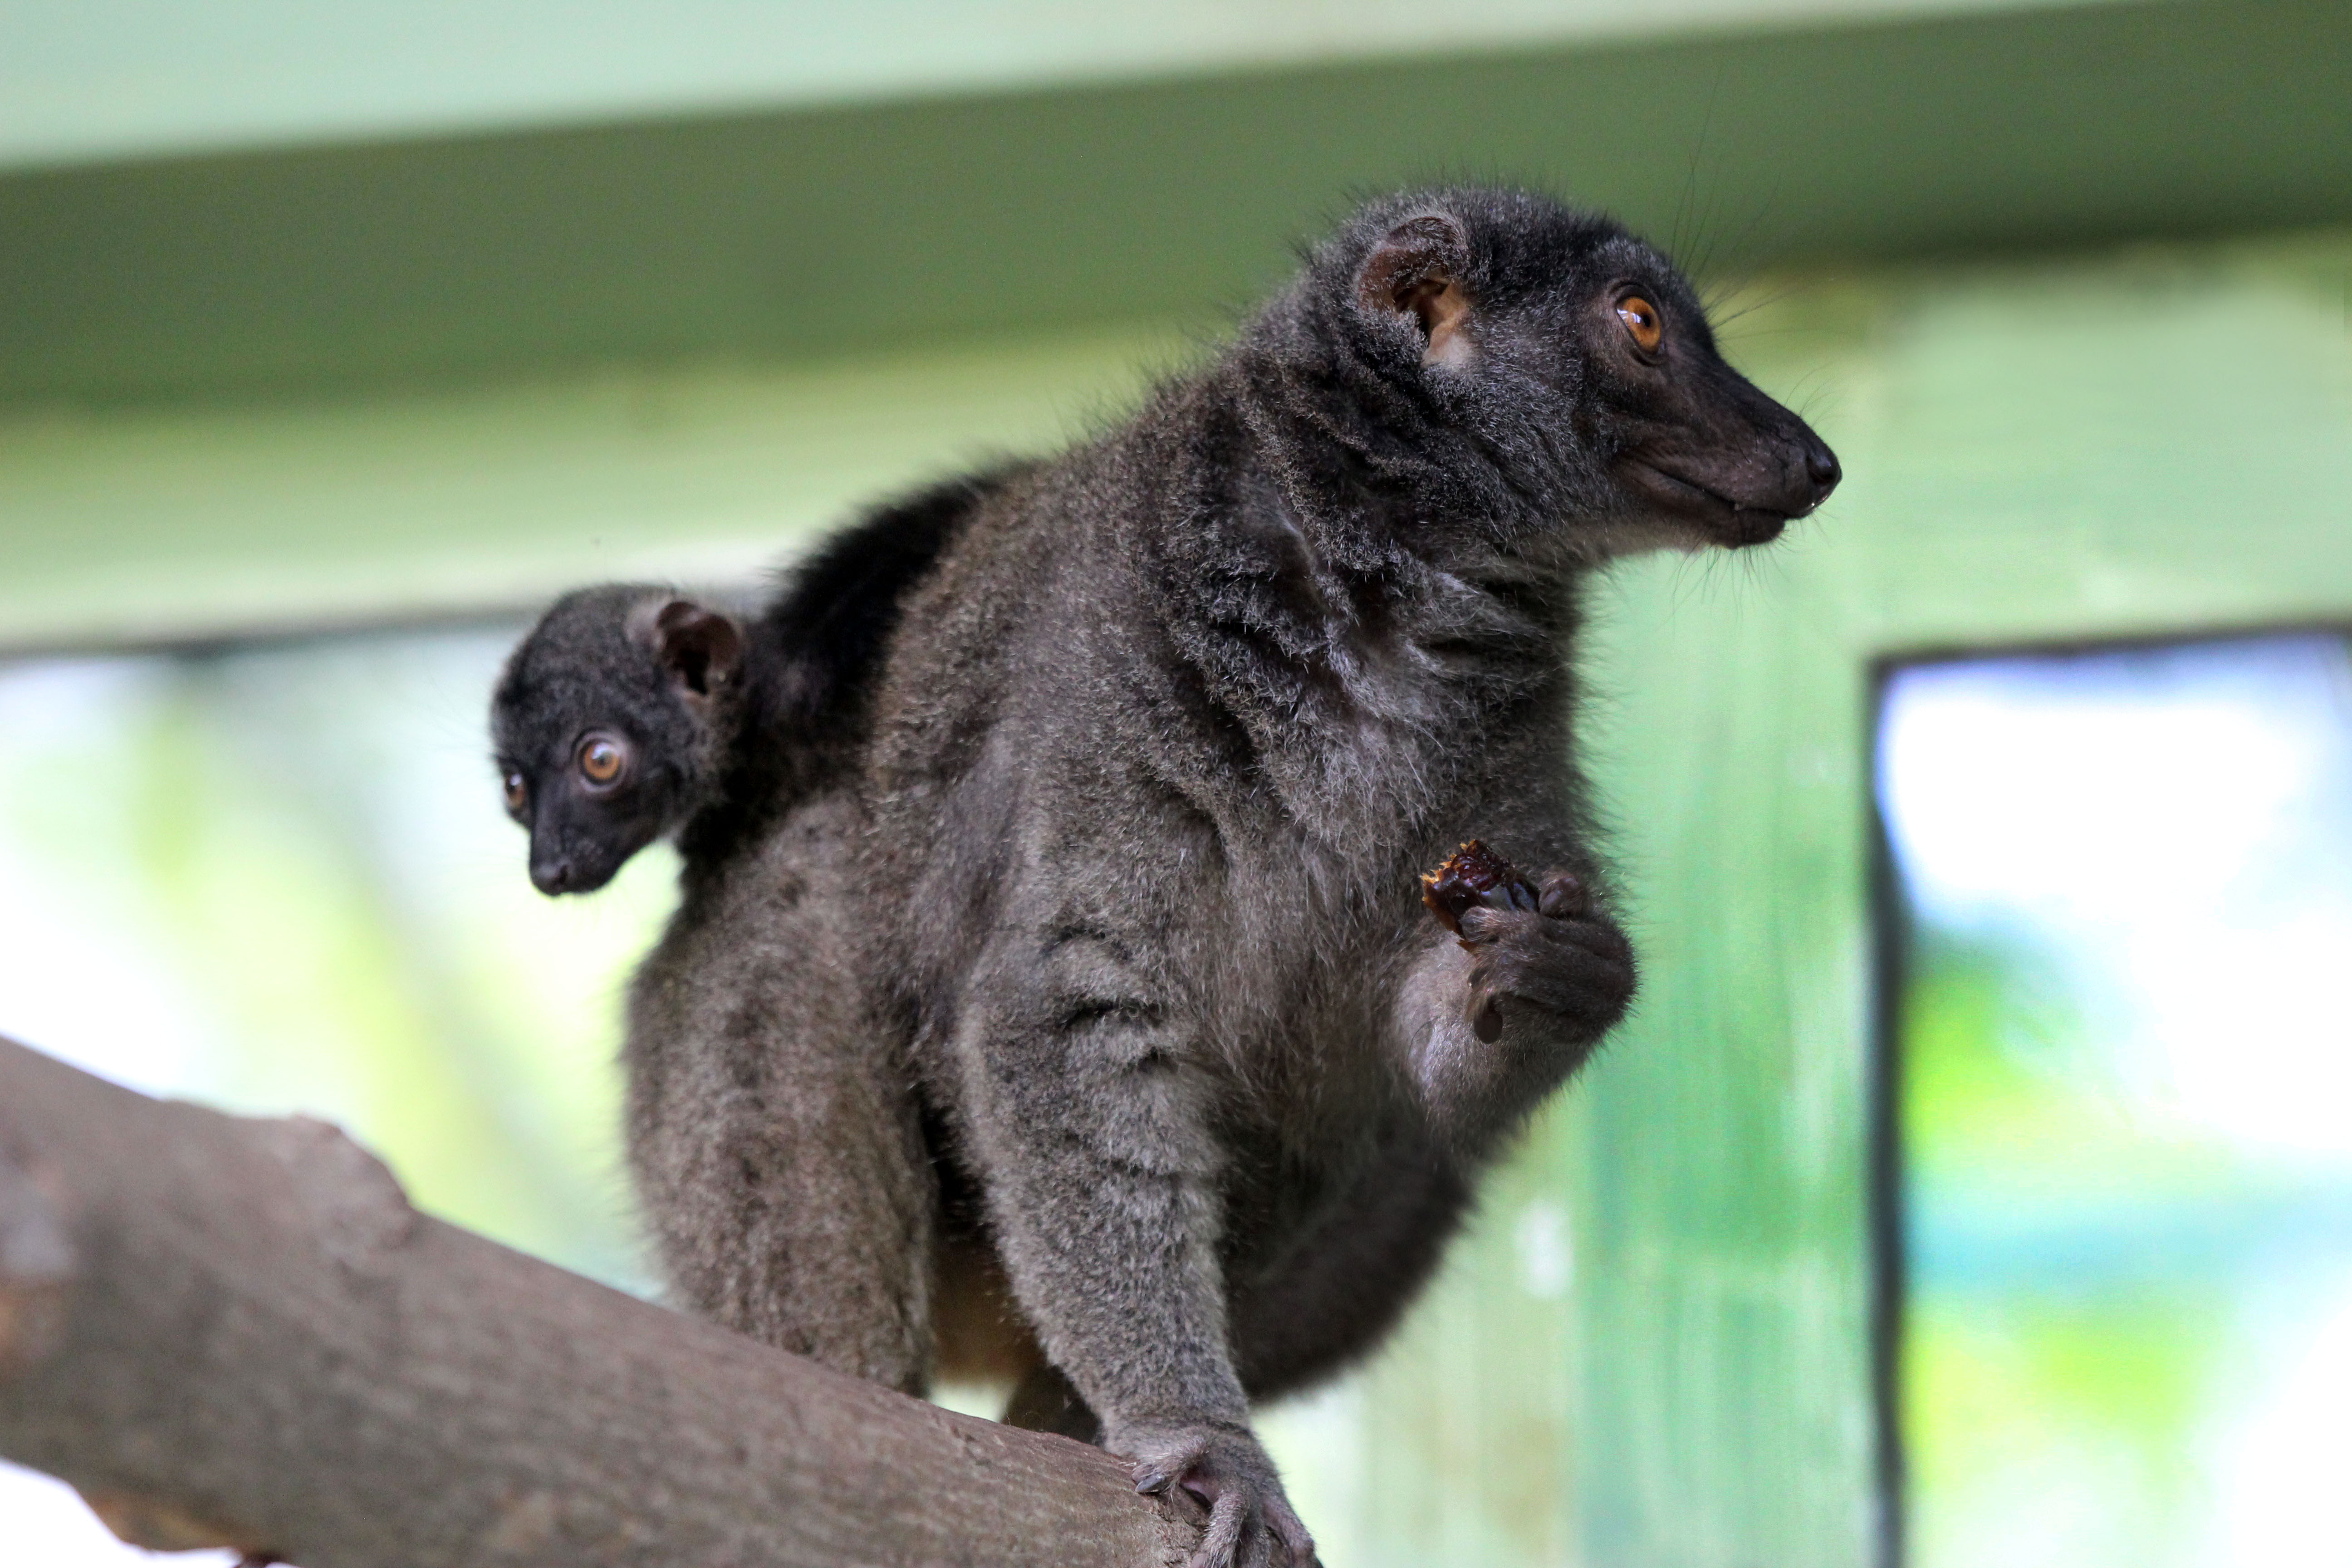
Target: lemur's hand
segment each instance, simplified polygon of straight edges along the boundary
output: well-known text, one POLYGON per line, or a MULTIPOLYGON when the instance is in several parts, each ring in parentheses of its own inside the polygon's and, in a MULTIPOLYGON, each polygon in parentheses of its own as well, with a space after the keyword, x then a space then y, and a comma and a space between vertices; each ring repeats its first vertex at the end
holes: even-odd
POLYGON ((1621 929, 1595 910, 1589 889, 1574 873, 1559 870, 1533 889, 1511 872, 1505 899, 1487 895, 1460 910, 1456 929, 1462 943, 1475 954, 1468 980, 1467 1016, 1479 1040, 1494 1042, 1503 1032, 1502 1001, 1511 999, 1559 1016, 1579 1040, 1596 1038, 1619 1020, 1632 998, 1635 978, 1631 945, 1621 929))
POLYGON ((1137 1490, 1150 1494, 1181 1491, 1207 1510, 1207 1520, 1202 1542, 1186 1568, 1318 1568, 1313 1541, 1287 1501, 1274 1466, 1248 1429, 1221 1421, 1194 1424, 1141 1425, 1114 1433, 1107 1446, 1131 1458, 1137 1490))

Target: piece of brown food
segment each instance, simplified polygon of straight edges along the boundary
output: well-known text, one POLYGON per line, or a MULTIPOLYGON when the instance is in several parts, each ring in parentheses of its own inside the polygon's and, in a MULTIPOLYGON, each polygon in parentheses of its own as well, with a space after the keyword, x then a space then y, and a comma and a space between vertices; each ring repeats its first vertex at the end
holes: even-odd
POLYGON ((1477 904, 1506 910, 1535 910, 1539 900, 1537 889, 1508 861, 1475 838, 1465 842, 1433 870, 1422 876, 1423 903, 1443 925, 1459 937, 1461 914, 1477 904))

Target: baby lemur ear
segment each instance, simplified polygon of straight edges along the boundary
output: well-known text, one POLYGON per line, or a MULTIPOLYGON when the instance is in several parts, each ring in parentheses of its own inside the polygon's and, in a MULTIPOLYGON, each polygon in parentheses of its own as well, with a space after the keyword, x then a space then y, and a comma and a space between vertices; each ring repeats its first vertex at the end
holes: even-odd
POLYGON ((1366 310, 1406 313, 1417 321, 1424 342, 1423 363, 1456 366, 1467 363, 1472 346, 1464 330, 1471 312, 1471 302, 1462 280, 1468 268, 1469 247, 1462 226, 1449 216, 1429 215, 1412 218, 1395 226, 1374 247, 1358 273, 1358 300, 1366 310))
POLYGON ((688 695, 707 697, 726 684, 740 667, 744 645, 741 631, 732 618, 686 600, 674 600, 664 605, 654 619, 657 655, 688 695))

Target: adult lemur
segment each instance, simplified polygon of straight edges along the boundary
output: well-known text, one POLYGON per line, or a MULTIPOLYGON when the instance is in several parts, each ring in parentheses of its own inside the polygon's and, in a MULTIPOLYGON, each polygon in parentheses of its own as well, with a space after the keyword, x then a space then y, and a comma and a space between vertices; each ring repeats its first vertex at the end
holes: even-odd
MULTIPOLYGON (((1305 1385, 1370 1349, 1427 1279, 1485 1162, 1622 1015, 1634 985, 1572 759, 1570 654, 1580 576, 1612 555, 1652 547, 1758 544, 1822 501, 1839 470, 1814 434, 1722 363, 1693 292, 1665 259, 1608 221, 1514 191, 1439 190, 1381 201, 1356 215, 1211 365, 1162 389, 1129 423, 982 498, 913 591, 882 656, 844 806, 855 818, 839 870, 800 907, 842 946, 877 1050, 905 1049, 916 1138, 868 1140, 918 1163, 875 1184, 930 1194, 940 1254, 992 1266, 914 1274, 877 1312, 921 1326, 999 1271, 1037 1349, 1013 1414, 1103 1441, 1150 1490, 1179 1486, 1211 1507, 1200 1564, 1312 1560, 1312 1548, 1248 1426, 1248 1401, 1305 1385), (1472 834, 1540 873, 1537 908, 1472 908, 1456 941, 1423 910, 1416 876, 1472 834)), ((705 1208, 722 1215, 756 1173, 711 1169, 705 1208)), ((724 1089, 669 1099, 664 1118, 710 1117, 724 1089)), ((837 1236, 842 1248, 903 1248, 905 1230, 837 1236)), ((729 1058, 719 1037, 675 1042, 679 1057, 729 1058)), ((670 983, 724 989, 724 963, 670 983)))

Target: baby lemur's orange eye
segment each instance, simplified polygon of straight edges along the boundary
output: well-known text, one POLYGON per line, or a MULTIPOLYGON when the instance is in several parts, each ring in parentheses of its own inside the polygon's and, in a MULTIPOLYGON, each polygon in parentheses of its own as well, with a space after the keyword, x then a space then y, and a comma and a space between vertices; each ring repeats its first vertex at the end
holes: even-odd
POLYGON ((1644 297, 1630 295, 1620 300, 1616 306, 1616 313, 1639 349, 1644 353, 1655 353, 1662 341, 1662 322, 1656 308, 1644 297))
POLYGON ((593 784, 608 785, 616 781, 624 770, 626 759, 625 753, 619 742, 608 736, 592 735, 583 742, 578 754, 578 764, 581 774, 593 784))
POLYGON ((502 781, 505 804, 509 814, 520 816, 528 805, 528 783, 521 771, 510 771, 506 773, 502 781))

